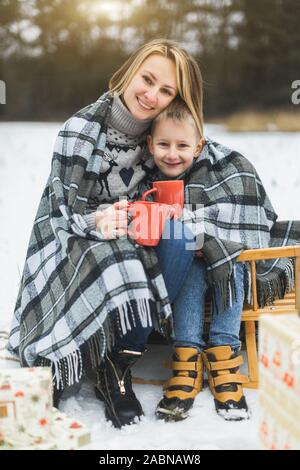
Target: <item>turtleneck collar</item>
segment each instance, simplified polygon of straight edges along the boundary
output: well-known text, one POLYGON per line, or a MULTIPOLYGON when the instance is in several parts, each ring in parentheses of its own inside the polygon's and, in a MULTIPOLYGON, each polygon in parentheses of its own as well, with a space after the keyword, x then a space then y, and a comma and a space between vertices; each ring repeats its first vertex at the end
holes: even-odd
POLYGON ((149 127, 152 120, 150 119, 143 119, 143 120, 135 118, 128 109, 123 103, 116 92, 113 95, 113 102, 109 122, 111 126, 120 132, 133 136, 137 136, 145 132, 148 127, 149 127))

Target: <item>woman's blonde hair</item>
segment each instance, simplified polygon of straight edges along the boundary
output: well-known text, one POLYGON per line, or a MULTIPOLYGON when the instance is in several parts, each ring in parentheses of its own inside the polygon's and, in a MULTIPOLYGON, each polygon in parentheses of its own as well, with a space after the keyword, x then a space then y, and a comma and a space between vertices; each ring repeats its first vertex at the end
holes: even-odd
POLYGON ((145 44, 136 50, 118 70, 114 73, 109 82, 109 90, 115 91, 119 94, 123 94, 131 80, 145 60, 152 54, 159 54, 173 61, 176 67, 176 77, 179 95, 184 101, 188 107, 193 117, 201 136, 203 135, 203 82, 200 69, 195 59, 184 49, 175 42, 167 39, 155 39, 145 44))

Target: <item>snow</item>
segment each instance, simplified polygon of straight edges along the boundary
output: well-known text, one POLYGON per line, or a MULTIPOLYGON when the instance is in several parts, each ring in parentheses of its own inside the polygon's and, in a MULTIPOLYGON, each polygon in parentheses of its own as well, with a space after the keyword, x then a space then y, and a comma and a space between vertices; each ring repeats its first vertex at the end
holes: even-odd
MULTIPOLYGON (((83 382, 66 392, 61 404, 61 410, 84 422, 91 429, 92 437, 91 449, 188 449, 192 450, 213 449, 259 449, 258 434, 258 414, 257 391, 246 388, 245 392, 252 416, 250 420, 238 422, 227 422, 215 413, 212 397, 207 387, 197 397, 189 418, 181 422, 167 423, 157 420, 153 413, 162 392, 159 386, 134 384, 134 388, 146 414, 139 423, 117 430, 105 420, 103 406, 95 397, 92 387, 89 383, 83 382)), ((60 123, 16 123, 0 123, 0 173, 1 177, 0 196, 1 229, 0 238, 0 284, 1 288, 0 303, 0 330, 8 330, 10 325, 29 238, 38 204, 50 170, 52 148, 60 123)), ((271 199, 280 219, 299 219, 300 179, 299 163, 300 143, 300 133, 228 133, 220 126, 207 125, 206 132, 211 138, 243 153, 255 166, 271 199)), ((162 363, 164 359, 169 357, 170 348, 160 345, 151 345, 145 356, 138 362, 134 372, 135 376, 156 378, 166 376, 162 363)), ((14 367, 19 366, 14 362, 0 359, 0 367, 14 367)))

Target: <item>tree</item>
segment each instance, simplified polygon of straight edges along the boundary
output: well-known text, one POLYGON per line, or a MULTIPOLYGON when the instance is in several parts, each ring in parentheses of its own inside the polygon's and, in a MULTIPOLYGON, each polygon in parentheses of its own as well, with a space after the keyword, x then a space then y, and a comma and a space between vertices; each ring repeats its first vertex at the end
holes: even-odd
MULTIPOLYGON (((6 118, 63 119, 71 113, 95 99, 106 89, 110 76, 123 62, 134 49, 150 39, 162 37, 177 41, 193 54, 200 65, 204 78, 204 102, 206 115, 227 114, 232 111, 250 107, 290 106, 291 82, 299 78, 300 62, 300 30, 297 23, 300 13, 300 1, 294 0, 197 0, 125 0, 118 9, 119 15, 113 15, 101 10, 101 0, 2 0, 0 7, 0 79, 7 81, 8 105, 0 107, 6 118)), ((110 5, 120 4, 119 0, 111 0, 110 5)))

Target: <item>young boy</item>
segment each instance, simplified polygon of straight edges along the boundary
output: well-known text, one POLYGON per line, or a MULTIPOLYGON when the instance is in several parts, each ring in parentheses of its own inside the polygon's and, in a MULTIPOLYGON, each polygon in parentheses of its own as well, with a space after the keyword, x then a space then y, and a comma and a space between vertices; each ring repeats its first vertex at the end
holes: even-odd
POLYGON ((148 137, 148 146, 156 164, 162 174, 169 178, 177 178, 192 166, 193 162, 198 158, 206 139, 200 136, 192 116, 186 106, 182 101, 177 100, 155 119, 152 124, 151 133, 148 137))
MULTIPOLYGON (((218 414, 228 420, 240 420, 249 418, 248 409, 241 384, 247 379, 239 374, 239 366, 242 362, 242 358, 239 354, 240 345, 239 332, 244 297, 243 280, 243 266, 235 265, 235 298, 230 307, 216 313, 217 306, 223 302, 213 299, 214 310, 210 330, 208 348, 203 341, 205 295, 208 287, 206 263, 202 260, 195 258, 182 288, 173 305, 175 332, 174 344, 175 348, 172 365, 173 375, 169 380, 162 399, 159 403, 156 412, 157 418, 175 421, 186 418, 197 394, 202 389, 203 371, 203 361, 206 366, 209 384, 218 414)), ((191 113, 183 101, 175 100, 154 120, 148 140, 148 146, 160 173, 159 179, 184 179, 185 185, 189 184, 194 165, 199 165, 200 154, 205 144, 205 139, 201 137, 191 113)), ((183 222, 193 219, 193 213, 185 208, 180 221, 183 222)), ((192 201, 200 204, 204 201, 192 201)))

